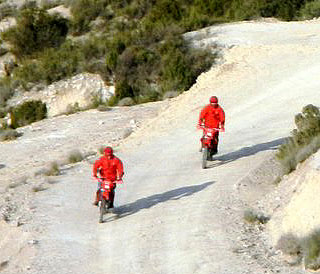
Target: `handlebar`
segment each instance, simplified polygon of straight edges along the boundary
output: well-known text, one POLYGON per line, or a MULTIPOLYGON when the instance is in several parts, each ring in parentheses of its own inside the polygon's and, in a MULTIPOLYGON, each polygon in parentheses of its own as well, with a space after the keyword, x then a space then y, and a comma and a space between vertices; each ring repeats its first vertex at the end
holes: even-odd
POLYGON ((95 176, 93 177, 97 179, 99 183, 105 181, 108 183, 119 184, 123 184, 123 180, 122 179, 113 181, 107 180, 106 178, 100 177, 95 177, 95 176))
POLYGON ((217 128, 210 128, 203 126, 198 125, 197 127, 198 129, 207 130, 207 131, 212 130, 221 132, 225 132, 225 129, 217 128))

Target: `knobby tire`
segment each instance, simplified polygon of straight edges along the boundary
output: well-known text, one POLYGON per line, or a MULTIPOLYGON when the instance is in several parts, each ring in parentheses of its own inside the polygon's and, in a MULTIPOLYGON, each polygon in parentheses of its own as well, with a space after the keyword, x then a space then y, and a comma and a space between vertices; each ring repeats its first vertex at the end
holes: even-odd
POLYGON ((105 214, 106 208, 106 200, 104 199, 102 199, 100 203, 100 210, 99 219, 99 223, 102 223, 103 221, 103 215, 105 214))
POLYGON ((202 167, 204 169, 206 169, 208 154, 208 148, 206 147, 203 148, 202 167))

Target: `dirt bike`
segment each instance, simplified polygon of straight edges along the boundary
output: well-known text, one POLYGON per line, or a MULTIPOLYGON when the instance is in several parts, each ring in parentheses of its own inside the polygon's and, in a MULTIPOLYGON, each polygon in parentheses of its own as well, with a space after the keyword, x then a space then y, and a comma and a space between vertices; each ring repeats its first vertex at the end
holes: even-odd
POLYGON ((103 178, 97 178, 98 180, 98 198, 99 218, 99 223, 103 223, 103 218, 104 214, 108 213, 110 207, 112 202, 111 199, 112 191, 114 191, 114 187, 112 188, 111 184, 119 184, 123 182, 121 181, 110 182, 103 178))
POLYGON ((201 139, 200 138, 201 144, 201 151, 203 152, 202 157, 202 167, 204 170, 207 166, 207 160, 211 160, 211 156, 217 148, 218 142, 218 133, 219 131, 223 132, 224 130, 217 128, 207 128, 203 126, 198 127, 203 130, 203 135, 201 139))

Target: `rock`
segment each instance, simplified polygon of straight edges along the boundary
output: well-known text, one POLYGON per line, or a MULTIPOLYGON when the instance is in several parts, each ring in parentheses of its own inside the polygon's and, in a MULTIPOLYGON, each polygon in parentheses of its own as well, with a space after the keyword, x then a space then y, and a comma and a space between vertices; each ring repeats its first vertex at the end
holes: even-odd
MULTIPOLYGON (((69 19, 72 17, 71 13, 69 8, 68 8, 63 5, 58 5, 60 6, 57 6, 48 10, 49 15, 50 14, 54 14, 57 13, 62 17, 69 19)), ((57 2, 57 4, 61 1, 54 1, 52 2, 57 2)), ((56 3, 51 3, 54 4, 56 3)))
POLYGON ((34 239, 27 242, 29 243, 27 244, 31 245, 35 245, 39 243, 39 241, 34 239))
MULTIPOLYGON (((56 82, 52 84, 40 91, 31 90, 30 92, 24 93, 19 93, 7 102, 9 106, 14 106, 22 103, 28 100, 40 100, 46 104, 49 118, 69 112, 71 105, 75 110, 74 105, 79 109, 76 110, 90 108, 92 105, 93 100, 98 99, 99 101, 106 102, 114 95, 114 86, 107 86, 98 74, 83 73, 75 76, 69 79, 56 82)), ((40 86, 37 89, 44 87, 40 86)))
POLYGON ((124 139, 131 135, 133 131, 133 129, 131 128, 126 128, 123 133, 122 136, 123 140, 124 139))
POLYGON ((122 99, 121 99, 118 104, 118 106, 130 106, 134 105, 134 100, 130 97, 126 97, 122 99))
POLYGON ((178 96, 179 94, 178 92, 174 91, 170 91, 166 92, 163 96, 163 99, 170 99, 178 96))
POLYGON ((130 126, 134 129, 138 127, 137 123, 135 119, 131 119, 133 120, 130 120, 130 126))

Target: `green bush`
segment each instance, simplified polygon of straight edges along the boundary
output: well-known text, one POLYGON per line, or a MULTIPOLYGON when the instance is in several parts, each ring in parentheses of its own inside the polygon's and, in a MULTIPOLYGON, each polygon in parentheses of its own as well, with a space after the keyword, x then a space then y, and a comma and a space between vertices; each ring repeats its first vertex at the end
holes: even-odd
POLYGON ((303 161, 313 153, 315 153, 320 147, 320 112, 318 108, 311 104, 309 104, 302 109, 302 113, 297 114, 295 117, 295 122, 297 129, 293 130, 292 135, 288 139, 286 143, 280 146, 276 155, 277 158, 280 162, 284 168, 284 172, 288 173, 295 169, 299 162, 303 161))
POLYGON ((81 34, 90 30, 90 22, 97 18, 100 15, 105 15, 110 13, 105 12, 107 13, 102 12, 106 9, 109 1, 103 0, 76 0, 71 2, 71 6, 70 6, 73 17, 72 26, 72 30, 74 34, 81 34))
POLYGON ((320 17, 320 0, 316 0, 311 2, 306 3, 304 7, 300 10, 300 17, 301 19, 306 20, 315 18, 320 17))
POLYGON ((291 255, 298 255, 302 253, 302 248, 301 244, 302 244, 300 239, 294 235, 290 233, 288 234, 282 235, 279 239, 277 243, 277 249, 281 250, 284 254, 291 255))
POLYGON ((37 8, 28 8, 22 10, 17 18, 17 25, 4 32, 2 35, 3 39, 11 43, 12 47, 12 52, 19 58, 39 52, 46 48, 59 47, 63 42, 68 32, 68 24, 67 20, 56 14, 50 16, 45 10, 37 8))
POLYGON ((5 78, 0 78, 0 106, 4 106, 5 105, 7 100, 14 94, 14 86, 11 78, 9 77, 3 77, 5 78))
POLYGON ((214 62, 215 56, 209 52, 197 50, 192 48, 188 47, 181 37, 175 38, 171 37, 162 45, 160 49, 161 57, 161 65, 160 80, 161 86, 163 91, 174 90, 183 91, 189 89, 196 80, 197 77, 203 72, 209 69, 214 62))
POLYGON ((43 119, 47 117, 47 111, 46 104, 41 102, 42 101, 31 100, 33 101, 28 101, 14 108, 10 111, 11 115, 12 124, 11 125, 12 128, 16 128, 24 126, 43 119))
POLYGON ((5 18, 10 16, 14 16, 16 13, 16 7, 12 4, 11 4, 4 2, 0 2, 0 20, 1 20, 5 18))
POLYGON ((84 57, 81 51, 81 47, 67 40, 59 49, 54 49, 52 48, 44 50, 43 52, 38 54, 38 59, 36 60, 25 59, 21 64, 15 71, 15 78, 18 79, 26 88, 26 83, 30 82, 34 83, 45 82, 46 84, 50 84, 55 81, 70 77, 82 71, 82 66, 84 66, 84 57))
POLYGON ((304 262, 306 269, 317 270, 320 268, 320 231, 319 229, 314 231, 304 239, 302 240, 303 242, 302 246, 303 248, 304 262))

